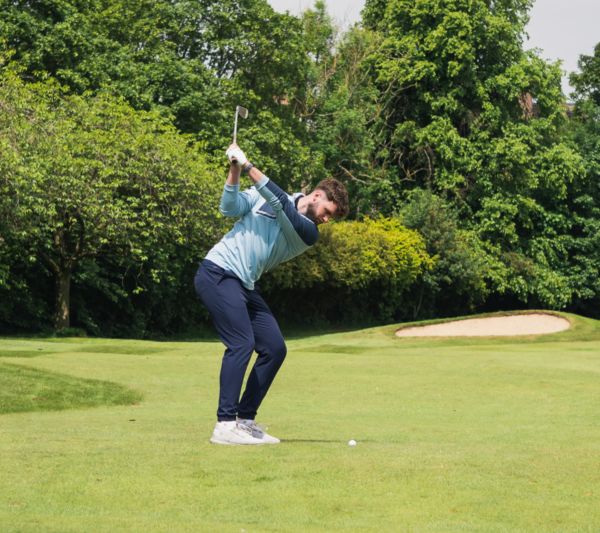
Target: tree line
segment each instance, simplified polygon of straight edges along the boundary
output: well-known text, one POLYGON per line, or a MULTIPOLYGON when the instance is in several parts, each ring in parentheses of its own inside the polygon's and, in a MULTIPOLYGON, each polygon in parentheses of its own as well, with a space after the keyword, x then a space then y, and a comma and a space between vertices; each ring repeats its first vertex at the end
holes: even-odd
POLYGON ((207 315, 192 291, 193 274, 206 252, 232 226, 217 211, 226 169, 222 152, 231 141, 233 113, 237 104, 251 109, 237 139, 258 167, 288 191, 312 189, 323 178, 333 176, 345 183, 352 197, 350 218, 326 228, 312 251, 268 273, 259 284, 266 299, 283 321, 376 324, 515 308, 563 309, 598 318, 600 314, 600 196, 600 44, 591 56, 580 56, 580 73, 570 75, 576 105, 567 115, 559 65, 526 50, 525 29, 533 0, 367 0, 361 21, 342 33, 320 1, 299 16, 276 13, 265 0, 149 0, 23 1, 3 2, 0 24, 0 332, 29 332, 76 327, 95 335, 143 337, 188 332, 207 324, 207 315))

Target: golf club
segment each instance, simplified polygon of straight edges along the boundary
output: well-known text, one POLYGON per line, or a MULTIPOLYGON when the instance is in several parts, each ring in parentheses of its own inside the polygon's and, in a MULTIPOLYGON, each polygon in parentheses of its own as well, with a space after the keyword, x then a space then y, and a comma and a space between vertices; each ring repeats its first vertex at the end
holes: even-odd
MULTIPOLYGON (((248 111, 245 107, 237 106, 236 109, 235 120, 234 131, 233 142, 235 145, 236 141, 237 135, 238 113, 242 118, 246 119, 248 116, 248 111)), ((238 161, 235 158, 231 161, 236 162, 238 161)))
POLYGON ((236 108, 235 123, 234 130, 233 143, 236 143, 237 131, 238 117, 238 113, 242 118, 247 119, 248 117, 248 111, 245 107, 237 106, 236 108))

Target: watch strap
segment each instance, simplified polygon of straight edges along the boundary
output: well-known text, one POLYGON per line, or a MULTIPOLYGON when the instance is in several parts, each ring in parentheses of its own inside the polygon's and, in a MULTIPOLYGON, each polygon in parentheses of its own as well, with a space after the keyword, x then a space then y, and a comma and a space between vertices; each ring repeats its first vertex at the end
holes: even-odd
POLYGON ((247 174, 254 166, 253 162, 249 161, 248 162, 248 166, 244 167, 243 169, 247 174))

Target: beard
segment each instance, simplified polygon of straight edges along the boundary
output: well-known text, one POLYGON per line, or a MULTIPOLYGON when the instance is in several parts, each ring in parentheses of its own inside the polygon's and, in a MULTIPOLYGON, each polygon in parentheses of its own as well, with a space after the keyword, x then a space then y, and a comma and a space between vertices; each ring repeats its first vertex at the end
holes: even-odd
POLYGON ((306 213, 303 215, 305 216, 310 220, 317 225, 318 225, 316 214, 316 207, 314 202, 309 204, 306 207, 306 213))

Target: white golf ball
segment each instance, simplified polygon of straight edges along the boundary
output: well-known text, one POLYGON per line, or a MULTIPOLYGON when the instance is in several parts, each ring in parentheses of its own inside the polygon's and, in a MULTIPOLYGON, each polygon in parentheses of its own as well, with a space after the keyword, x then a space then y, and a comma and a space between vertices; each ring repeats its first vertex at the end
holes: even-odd
POLYGON ((350 440, 348 444, 350 446, 356 446, 356 441, 354 440, 350 440))

